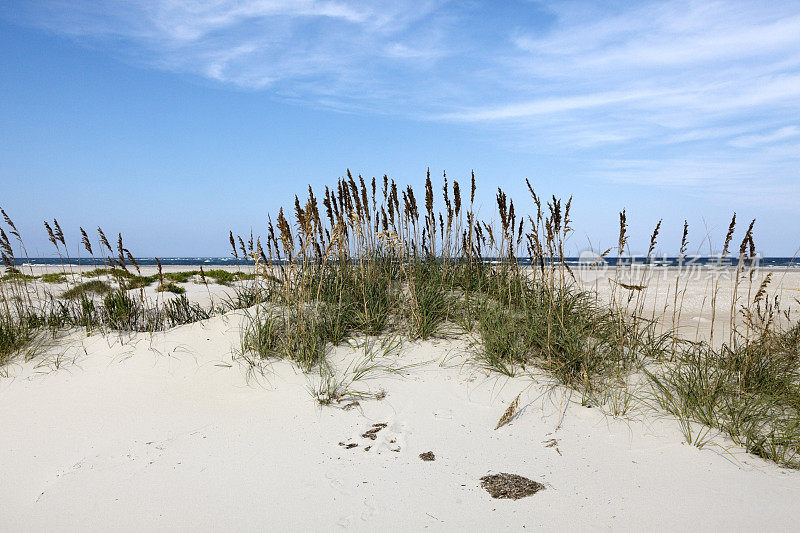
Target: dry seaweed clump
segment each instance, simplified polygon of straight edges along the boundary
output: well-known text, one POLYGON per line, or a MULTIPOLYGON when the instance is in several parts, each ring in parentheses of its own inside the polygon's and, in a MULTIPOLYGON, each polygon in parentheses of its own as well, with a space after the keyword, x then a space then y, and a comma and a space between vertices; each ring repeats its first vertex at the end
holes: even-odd
POLYGON ((494 498, 506 498, 515 500, 532 495, 545 488, 543 484, 515 474, 501 473, 500 474, 488 475, 481 478, 481 486, 494 498))
POLYGON ((435 454, 431 451, 430 451, 422 453, 418 456, 424 461, 434 461, 435 459, 435 454))

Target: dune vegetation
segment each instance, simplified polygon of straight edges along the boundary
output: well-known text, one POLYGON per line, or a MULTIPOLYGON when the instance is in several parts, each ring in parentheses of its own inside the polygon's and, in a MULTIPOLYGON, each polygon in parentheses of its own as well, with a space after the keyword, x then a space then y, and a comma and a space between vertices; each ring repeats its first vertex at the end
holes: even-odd
MULTIPOLYGON (((612 278, 610 301, 602 300, 580 283, 565 258, 572 227, 571 199, 541 198, 528 183, 530 198, 524 210, 498 188, 493 219, 480 221, 475 210, 476 181, 474 175, 464 184, 444 178, 438 195, 428 174, 420 200, 412 187, 401 188, 387 177, 368 180, 348 174, 317 196, 310 186, 305 200, 295 197, 291 215, 281 210, 268 221, 264 236, 227 236, 238 271, 204 269, 166 273, 144 276, 120 234, 114 247, 99 228, 96 245, 81 227, 82 247, 100 267, 80 275, 72 272, 63 231, 57 221, 44 226, 63 263, 62 273, 44 280, 22 270, 26 253, 21 236, 5 211, 0 246, 6 269, 0 289, 0 363, 35 356, 41 342, 79 328, 89 333, 115 331, 154 332, 241 308, 244 317, 239 352, 251 364, 274 358, 289 359, 305 372, 318 371, 332 380, 326 356, 330 348, 355 337, 396 336, 413 339, 467 335, 475 340, 475 361, 486 368, 510 376, 533 372, 548 376, 554 385, 575 391, 583 404, 601 407, 614 416, 626 415, 638 405, 677 417, 687 442, 703 447, 714 430, 753 453, 788 467, 800 467, 800 326, 777 299, 767 297, 770 275, 759 282, 755 275, 753 222, 735 246, 735 215, 725 236, 721 257, 733 257, 729 273, 735 276, 733 303, 724 310, 717 303, 719 282, 708 296, 714 315, 727 314, 729 328, 716 332, 714 319, 707 339, 686 339, 676 333, 665 318, 645 308, 661 223, 653 231, 639 282, 612 278), (220 302, 205 308, 185 297, 181 283, 222 284, 230 290, 220 302), (42 282, 67 284, 58 296, 45 289, 42 282), (158 298, 146 297, 145 288, 156 283, 158 298)), ((674 325, 680 314, 684 294, 679 275, 664 301, 674 325)), ((627 255, 629 226, 622 211, 617 246, 597 254, 599 258, 627 255)), ((688 225, 683 225, 681 263, 687 249, 688 225)), ((325 397, 327 404, 337 401, 335 386, 325 397)), ((515 415, 512 403, 503 418, 515 415)))

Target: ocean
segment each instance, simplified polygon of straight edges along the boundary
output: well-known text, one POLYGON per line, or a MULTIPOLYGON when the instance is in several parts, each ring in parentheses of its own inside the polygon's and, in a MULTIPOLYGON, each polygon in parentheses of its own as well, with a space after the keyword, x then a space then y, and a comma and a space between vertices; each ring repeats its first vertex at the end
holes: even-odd
MULTIPOLYGON (((193 265, 222 266, 240 265, 247 266, 246 262, 230 257, 211 257, 198 256, 194 257, 168 257, 159 259, 164 266, 189 266, 193 265)), ((646 264, 644 256, 607 257, 599 259, 596 254, 584 254, 579 257, 566 257, 565 262, 571 266, 586 266, 594 264, 604 264, 608 266, 639 264, 646 264)), ((66 258, 50 257, 41 257, 39 258, 16 258, 16 264, 20 266, 30 265, 54 265, 65 264, 89 266, 95 265, 102 266, 103 261, 98 259, 84 258, 71 258, 68 262, 66 258)), ((683 266, 693 266, 735 265, 739 261, 737 257, 730 256, 720 263, 720 256, 695 256, 687 255, 682 259, 683 266)), ((794 257, 765 257, 755 256, 755 264, 764 267, 777 267, 800 266, 800 258, 794 257)), ((651 263, 655 266, 678 266, 682 263, 679 257, 664 256, 651 258, 651 263)), ((136 257, 138 265, 156 265, 156 259, 152 257, 136 257)), ((521 257, 517 258, 518 264, 527 265, 531 263, 529 258, 521 257)), ((484 261, 491 263, 499 261, 497 257, 484 257, 484 261)))

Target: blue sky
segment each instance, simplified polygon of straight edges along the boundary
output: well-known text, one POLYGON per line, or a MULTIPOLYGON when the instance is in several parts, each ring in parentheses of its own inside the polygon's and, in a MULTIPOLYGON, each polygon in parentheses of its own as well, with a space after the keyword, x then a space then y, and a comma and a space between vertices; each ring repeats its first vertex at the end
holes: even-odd
POLYGON ((280 1, 36 1, 0 3, 0 204, 16 219, 34 255, 51 255, 41 220, 57 217, 77 248, 77 226, 122 232, 135 255, 226 255, 227 232, 262 232, 267 213, 292 202, 294 194, 332 182, 348 168, 369 177, 386 173, 401 183, 422 184, 427 166, 434 175, 463 179, 476 170, 483 215, 491 217, 494 190, 500 185, 523 206, 529 205, 523 179, 528 177, 542 195, 574 195, 574 249, 609 247, 616 240, 618 210, 627 208, 634 252, 646 251, 651 228, 664 217, 661 251, 675 252, 685 217, 694 249, 708 250, 707 233, 718 247, 733 210, 742 222, 756 217, 757 246, 765 255, 794 255, 800 240, 800 2, 612 2, 280 1))

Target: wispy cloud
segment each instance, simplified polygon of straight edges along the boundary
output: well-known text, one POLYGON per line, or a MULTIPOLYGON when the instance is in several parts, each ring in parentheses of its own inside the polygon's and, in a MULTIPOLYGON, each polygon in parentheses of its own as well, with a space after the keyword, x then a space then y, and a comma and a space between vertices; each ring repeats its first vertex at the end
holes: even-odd
POLYGON ((42 1, 17 9, 13 18, 61 34, 98 43, 115 53, 148 66, 205 77, 220 82, 322 106, 365 112, 378 112, 476 126, 506 142, 555 156, 582 150, 586 176, 612 180, 637 175, 651 186, 678 187, 706 194, 733 188, 759 176, 770 176, 771 186, 796 195, 794 169, 800 162, 800 154, 790 142, 800 135, 793 118, 800 106, 800 2, 792 1, 675 0, 622 3, 576 1, 491 3, 438 0, 252 0, 42 1), (609 168, 609 157, 628 163, 609 168), (747 160, 736 152, 747 148, 747 160))
MULTIPOLYGON (((32 2, 17 10, 16 19, 62 34, 98 43, 129 59, 162 69, 194 74, 246 88, 271 90, 291 94, 302 92, 311 100, 329 95, 333 86, 343 86, 345 81, 372 80, 373 87, 390 86, 386 72, 396 68, 410 68, 407 59, 423 60, 442 56, 446 51, 436 43, 438 29, 425 21, 442 3, 437 0, 387 1, 243 0, 216 0, 189 2, 181 0, 124 1, 120 0, 63 2, 46 0, 32 2)), ((355 100, 356 90, 339 90, 342 102, 355 100)))
POLYGON ((552 98, 543 98, 523 103, 467 110, 442 115, 439 118, 472 122, 481 121, 492 121, 508 119, 518 119, 532 117, 538 115, 555 114, 615 105, 643 100, 665 95, 664 91, 631 91, 629 92, 616 92, 585 94, 552 98))
POLYGON ((760 134, 746 135, 741 136, 734 139, 730 142, 731 146, 746 148, 754 147, 794 138, 800 136, 800 129, 796 126, 792 125, 769 132, 760 134))

